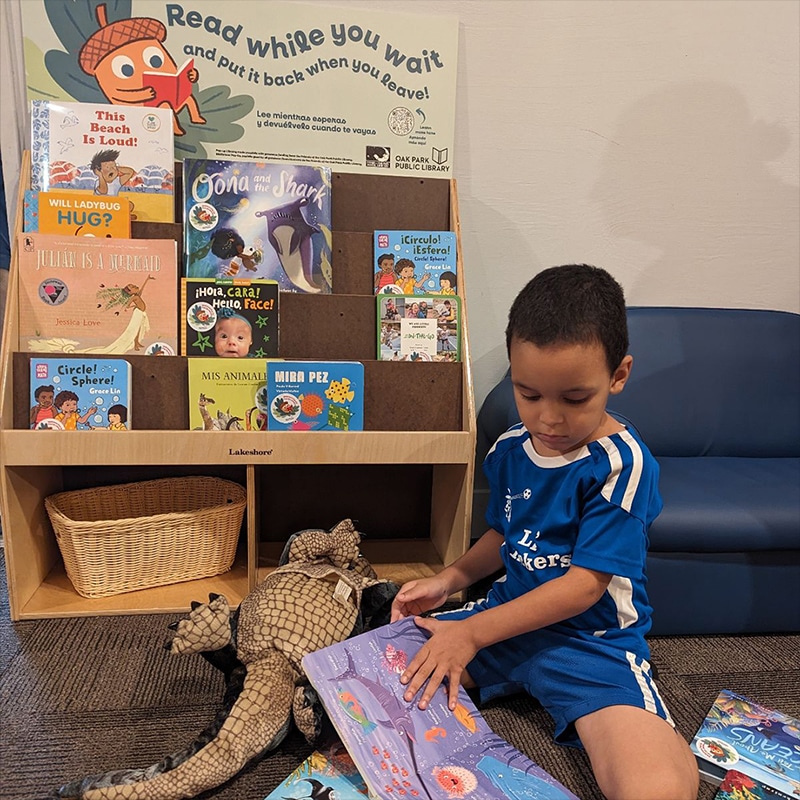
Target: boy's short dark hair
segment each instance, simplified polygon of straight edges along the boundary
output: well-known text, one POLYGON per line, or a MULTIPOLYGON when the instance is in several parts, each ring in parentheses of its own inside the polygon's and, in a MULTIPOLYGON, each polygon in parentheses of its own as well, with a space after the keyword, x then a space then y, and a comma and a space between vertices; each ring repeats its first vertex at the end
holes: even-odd
POLYGON ((573 264, 549 268, 537 274, 518 294, 511 307, 506 332, 506 342, 509 349, 514 338, 534 344, 539 347, 557 344, 585 344, 596 342, 603 347, 610 373, 614 371, 627 353, 629 344, 624 293, 619 283, 606 270, 585 264, 573 264))
POLYGON ((96 153, 91 160, 90 165, 90 169, 94 171, 98 170, 102 163, 112 161, 116 162, 120 155, 120 150, 107 149, 106 150, 102 150, 96 153))

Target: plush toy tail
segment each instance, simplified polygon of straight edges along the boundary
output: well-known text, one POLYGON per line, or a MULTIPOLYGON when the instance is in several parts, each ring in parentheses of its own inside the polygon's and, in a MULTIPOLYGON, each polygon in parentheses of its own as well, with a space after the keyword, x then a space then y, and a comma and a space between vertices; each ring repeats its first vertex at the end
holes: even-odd
POLYGON ((270 651, 256 663, 248 665, 243 690, 216 738, 189 759, 172 770, 142 782, 88 790, 83 796, 87 800, 177 800, 194 797, 202 792, 217 787, 240 771, 249 761, 280 743, 288 731, 294 688, 295 673, 285 656, 278 651, 270 651))

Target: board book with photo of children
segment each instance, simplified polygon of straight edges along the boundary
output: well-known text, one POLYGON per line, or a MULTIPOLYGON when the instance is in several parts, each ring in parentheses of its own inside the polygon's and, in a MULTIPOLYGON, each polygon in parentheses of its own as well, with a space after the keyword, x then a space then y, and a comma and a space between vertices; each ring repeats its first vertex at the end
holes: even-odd
POLYGON ((427 361, 461 361, 461 301, 459 296, 382 294, 376 297, 377 337, 377 356, 378 360, 427 361))
POLYGON ((382 800, 395 800, 398 796, 434 799, 465 797, 475 800, 519 800, 526 797, 541 800, 577 800, 576 796, 518 750, 497 736, 489 727, 464 689, 460 688, 455 711, 449 709, 445 687, 440 687, 425 710, 418 709, 419 696, 409 703, 402 697, 405 690, 398 677, 425 641, 428 634, 416 626, 412 618, 406 618, 304 656, 303 669, 320 698, 333 725, 373 796, 382 800))
POLYGON ((280 163, 210 159, 186 159, 183 164, 184 256, 184 277, 263 278, 277 281, 281 291, 330 294, 332 289, 331 254, 331 172, 329 167, 280 163))
POLYGON ((198 278, 182 278, 181 283, 181 355, 202 357, 273 358, 278 356, 279 312, 279 292, 277 282, 265 280, 198 278))
POLYGON ((374 294, 417 294, 421 295, 438 294, 451 297, 457 293, 457 239, 454 231, 385 230, 375 230, 374 235, 374 294))
POLYGON ((127 360, 119 358, 52 358, 36 355, 30 359, 30 428, 38 431, 61 430, 83 430, 126 431, 132 429, 131 404, 131 365, 127 360))
POLYGON ((66 353, 100 355, 123 355, 127 353, 146 355, 178 355, 177 297, 178 277, 176 242, 170 239, 110 239, 85 236, 62 236, 38 233, 19 233, 18 239, 19 350, 29 352, 66 353))
POLYGON ((735 770, 768 786, 794 797, 800 796, 800 720, 757 703, 728 689, 720 692, 690 744, 691 749, 697 759, 701 777, 711 784, 719 784, 729 770, 735 770))
POLYGON ((364 366, 361 362, 349 361, 299 361, 281 360, 267 363, 267 383, 268 429, 272 431, 362 431, 364 427, 364 366))
POLYGON ((31 105, 31 189, 35 191, 77 190, 102 199, 118 198, 129 204, 132 219, 140 221, 174 222, 174 139, 171 109, 45 100, 32 100, 31 105))

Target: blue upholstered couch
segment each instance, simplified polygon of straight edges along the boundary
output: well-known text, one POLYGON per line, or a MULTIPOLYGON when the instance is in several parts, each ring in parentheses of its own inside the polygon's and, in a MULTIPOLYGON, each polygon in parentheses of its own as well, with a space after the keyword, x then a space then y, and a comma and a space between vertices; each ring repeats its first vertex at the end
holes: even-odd
MULTIPOLYGON (((611 399, 610 411, 634 425, 660 463, 664 509, 651 528, 647 568, 649 594, 654 609, 652 634, 800 631, 800 315, 778 311, 661 307, 630 307, 628 313, 633 371, 625 390, 611 399)), ((519 420, 507 374, 485 399, 478 416, 478 464, 499 434, 519 420)), ((480 482, 476 494, 480 506, 480 482)))

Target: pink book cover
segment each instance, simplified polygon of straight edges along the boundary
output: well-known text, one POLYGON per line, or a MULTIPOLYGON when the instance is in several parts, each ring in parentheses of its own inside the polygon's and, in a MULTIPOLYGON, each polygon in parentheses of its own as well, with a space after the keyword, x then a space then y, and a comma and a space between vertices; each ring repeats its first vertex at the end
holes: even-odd
POLYGON ((107 238, 20 233, 17 242, 19 278, 19 350, 42 353, 176 355, 178 350, 177 300, 178 272, 175 240, 107 238))
POLYGON ((399 676, 427 637, 409 617, 304 656, 303 667, 324 706, 336 730, 373 796, 386 800, 394 800, 399 797, 432 800, 467 797, 471 800, 578 800, 576 796, 518 750, 493 733, 464 689, 460 690, 455 712, 448 708, 446 690, 441 686, 425 711, 418 709, 417 700, 405 702, 399 676))

